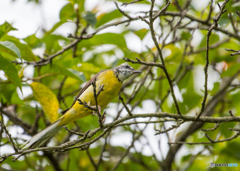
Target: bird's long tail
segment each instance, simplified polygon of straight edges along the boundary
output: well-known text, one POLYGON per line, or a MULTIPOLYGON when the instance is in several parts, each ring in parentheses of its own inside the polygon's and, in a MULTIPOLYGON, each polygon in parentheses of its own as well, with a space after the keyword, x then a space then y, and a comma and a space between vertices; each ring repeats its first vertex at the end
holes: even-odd
POLYGON ((21 149, 25 149, 36 148, 43 144, 45 142, 56 134, 62 127, 62 125, 60 126, 58 125, 61 120, 58 120, 52 124, 37 134, 35 135, 29 140, 23 144, 22 143, 21 149))

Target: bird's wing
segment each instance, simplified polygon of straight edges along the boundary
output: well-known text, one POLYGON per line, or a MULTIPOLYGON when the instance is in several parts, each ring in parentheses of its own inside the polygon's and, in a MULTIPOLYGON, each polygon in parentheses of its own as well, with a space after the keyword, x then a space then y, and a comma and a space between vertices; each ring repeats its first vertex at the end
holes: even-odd
POLYGON ((105 71, 107 70, 103 70, 101 71, 95 75, 92 79, 87 82, 84 87, 80 90, 73 103, 70 108, 67 109, 61 112, 62 115, 63 113, 63 115, 74 105, 77 100, 81 95, 92 83, 98 76, 98 75, 104 71, 105 71))

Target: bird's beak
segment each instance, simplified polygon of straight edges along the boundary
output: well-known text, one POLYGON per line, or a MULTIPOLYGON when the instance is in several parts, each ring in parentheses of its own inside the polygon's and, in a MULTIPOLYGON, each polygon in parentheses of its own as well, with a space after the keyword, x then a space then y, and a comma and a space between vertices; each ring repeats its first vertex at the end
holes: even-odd
POLYGON ((142 73, 142 71, 134 70, 132 71, 134 75, 135 74, 142 73))

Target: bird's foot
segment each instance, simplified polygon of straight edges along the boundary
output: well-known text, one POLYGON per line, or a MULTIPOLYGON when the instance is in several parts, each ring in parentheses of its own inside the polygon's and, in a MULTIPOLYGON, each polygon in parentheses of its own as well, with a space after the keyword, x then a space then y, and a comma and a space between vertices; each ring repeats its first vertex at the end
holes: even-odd
MULTIPOLYGON (((98 104, 98 111, 101 116, 101 108, 98 104)), ((94 110, 93 113, 93 114, 97 116, 98 116, 98 112, 97 114, 94 110)))
POLYGON ((101 115, 101 108, 98 104, 98 111, 100 115, 100 116, 98 115, 99 114, 94 111, 93 110, 93 115, 94 115, 98 117, 102 117, 98 119, 101 120, 102 124, 103 123, 105 122, 105 118, 106 112, 105 112, 101 115))

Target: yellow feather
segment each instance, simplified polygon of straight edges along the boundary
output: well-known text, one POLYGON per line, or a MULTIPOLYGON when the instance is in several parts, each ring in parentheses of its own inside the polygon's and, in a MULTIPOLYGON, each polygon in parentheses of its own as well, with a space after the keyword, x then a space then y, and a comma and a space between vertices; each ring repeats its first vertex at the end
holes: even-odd
MULTIPOLYGON (((106 107, 113 99, 118 93, 120 91, 122 84, 117 78, 113 70, 106 70, 99 74, 96 81, 96 92, 100 91, 99 90, 99 86, 105 85, 104 86, 104 91, 101 92, 97 98, 98 104, 101 108, 102 109, 106 107)), ((79 101, 76 101, 72 108, 67 111, 59 120, 61 120, 59 124, 57 125, 65 125, 72 122, 84 117, 85 117, 93 113, 93 111, 86 108, 82 105, 77 102, 79 101)), ((95 107, 95 100, 93 91, 93 87, 91 84, 83 93, 80 97, 81 101, 89 103, 93 106, 95 107)))

